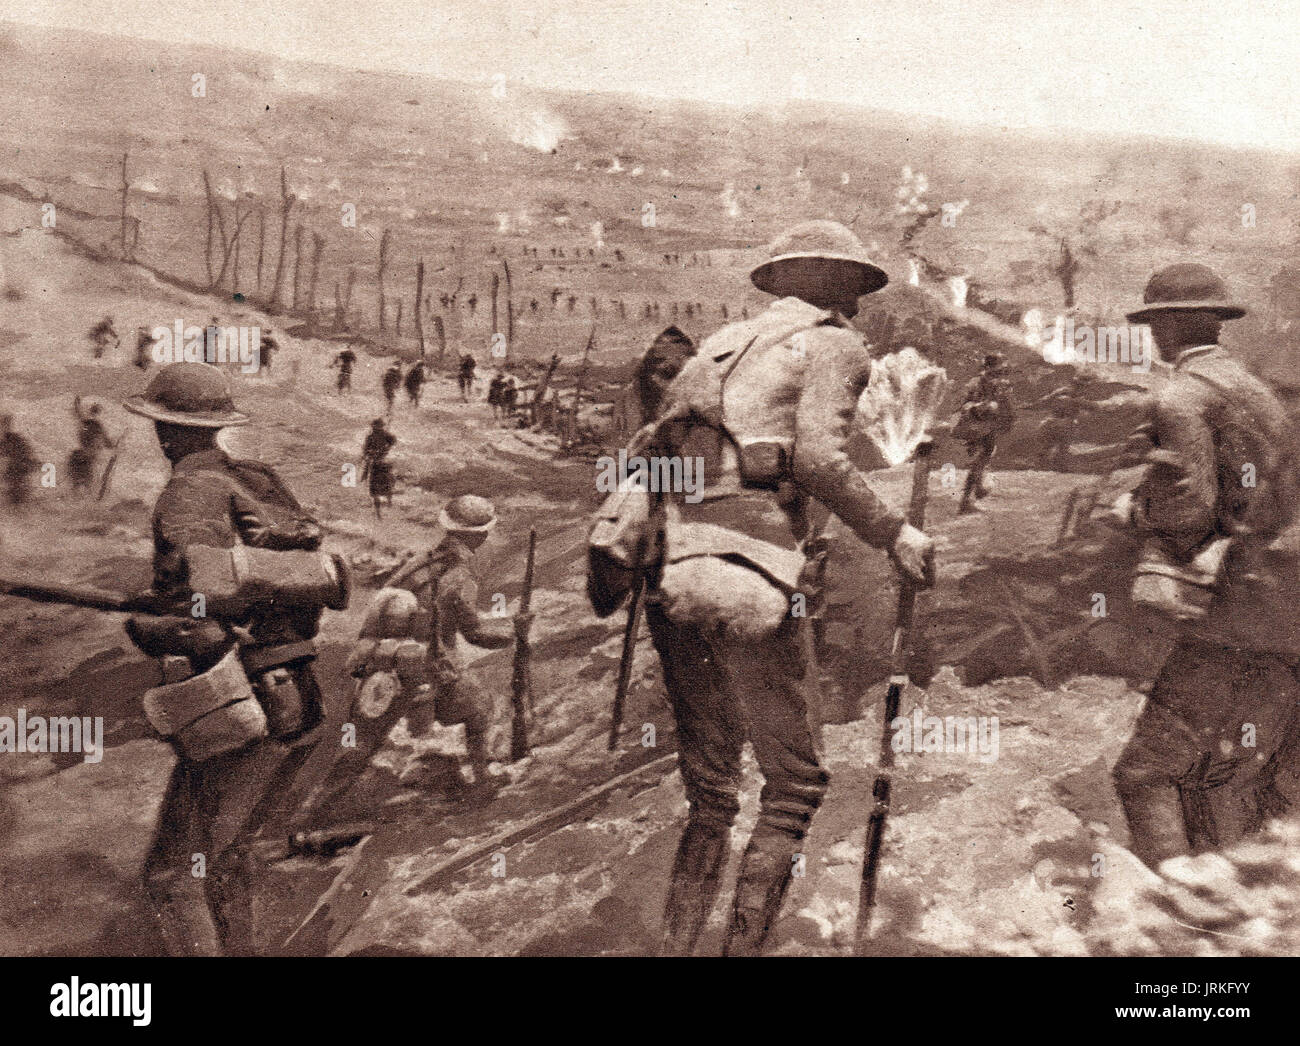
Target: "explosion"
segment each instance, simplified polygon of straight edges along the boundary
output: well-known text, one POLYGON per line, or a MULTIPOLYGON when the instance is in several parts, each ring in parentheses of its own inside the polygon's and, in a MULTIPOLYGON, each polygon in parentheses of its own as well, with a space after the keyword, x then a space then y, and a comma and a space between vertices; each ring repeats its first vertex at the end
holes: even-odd
POLYGON ((881 452, 887 463, 893 467, 909 459, 939 413, 949 382, 946 372, 928 360, 911 346, 874 361, 869 381, 859 403, 866 433, 881 452))

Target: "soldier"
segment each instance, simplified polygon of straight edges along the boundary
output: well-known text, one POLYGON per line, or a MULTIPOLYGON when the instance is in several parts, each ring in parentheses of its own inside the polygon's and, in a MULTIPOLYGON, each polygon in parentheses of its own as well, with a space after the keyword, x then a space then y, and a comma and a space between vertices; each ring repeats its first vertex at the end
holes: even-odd
POLYGON ((386 417, 391 418, 396 393, 401 384, 402 374, 400 363, 395 361, 384 373, 381 379, 381 387, 386 406, 386 417))
POLYGON ((0 417, 0 458, 4 458, 4 469, 6 496, 8 503, 13 506, 19 506, 26 502, 30 484, 30 477, 37 467, 37 463, 28 440, 13 429, 13 415, 5 414, 0 417))
POLYGON ((852 232, 835 222, 814 221, 791 228, 771 245, 768 258, 750 273, 753 284, 779 299, 751 322, 731 324, 707 339, 668 387, 659 421, 641 430, 637 451, 680 461, 703 458, 702 498, 664 497, 666 552, 652 573, 645 607, 676 720, 680 766, 690 811, 674 864, 665 908, 664 951, 689 955, 713 907, 739 806, 740 756, 748 737, 764 777, 759 818, 742 860, 725 948, 726 955, 758 955, 784 899, 801 845, 830 780, 821 760, 816 678, 807 619, 793 610, 799 593, 815 606, 818 596, 802 548, 816 536, 809 515, 814 500, 836 514, 865 542, 889 551, 897 569, 927 583, 933 542, 878 499, 844 452, 851 421, 871 365, 865 344, 848 324, 862 297, 888 282, 852 232))
POLYGON ((363 444, 362 454, 363 460, 362 479, 368 479, 370 495, 377 519, 382 519, 381 502, 386 499, 391 507, 393 493, 392 466, 387 457, 397 440, 386 428, 384 419, 378 418, 372 421, 372 427, 363 444))
POLYGON ((476 360, 470 353, 463 353, 460 358, 458 372, 458 385, 462 401, 468 402, 473 388, 476 366, 476 360))
POLYGON ((351 391, 352 372, 358 357, 349 346, 336 355, 331 364, 331 369, 338 367, 336 390, 339 394, 351 391))
POLYGON ((1050 392, 1038 402, 1050 412, 1039 427, 1038 433, 1044 444, 1040 452, 1040 460, 1043 467, 1051 469, 1068 460, 1075 431, 1078 427, 1080 411, 1088 401, 1082 395, 1086 379, 1080 369, 1072 369, 1068 384, 1058 387, 1050 392))
POLYGON ((419 407, 423 384, 427 379, 423 360, 418 360, 408 371, 404 380, 404 388, 409 401, 415 409, 419 407))
POLYGON ((106 316, 90 329, 88 336, 92 344, 93 357, 99 360, 110 347, 115 348, 119 343, 119 337, 114 327, 114 322, 112 316, 106 316))
POLYGON ((503 417, 509 422, 513 417, 517 406, 518 390, 514 377, 510 376, 505 379, 501 393, 501 398, 503 417))
MULTIPOLYGON (((142 394, 125 401, 125 409, 153 420, 161 449, 172 465, 171 475, 153 513, 153 591, 161 598, 174 598, 183 616, 129 621, 128 634, 147 654, 185 654, 197 675, 221 680, 218 670, 239 643, 239 679, 247 676, 258 705, 265 711, 261 729, 236 738, 216 754, 201 760, 174 739, 178 756, 160 812, 157 831, 144 867, 145 886, 169 955, 252 954, 252 838, 271 821, 280 798, 310 750, 323 717, 321 696, 311 666, 321 607, 276 601, 277 610, 251 610, 240 621, 221 623, 212 618, 191 616, 192 598, 187 556, 199 546, 283 551, 319 549, 322 532, 269 465, 230 458, 216 442, 219 429, 249 421, 234 407, 224 375, 209 364, 184 362, 163 367, 142 394)), ((233 717, 225 728, 234 732, 242 723, 233 717)))
POLYGON ((154 340, 150 331, 146 328, 138 328, 135 354, 133 362, 135 366, 143 371, 148 369, 151 359, 151 352, 154 340))
POLYGON ((82 491, 88 489, 93 481, 100 449, 112 449, 115 444, 108 436, 100 419, 101 407, 96 403, 83 410, 81 396, 74 396, 73 414, 78 426, 78 446, 71 452, 67 461, 67 469, 74 491, 82 491))
POLYGON ((1130 322, 1149 324, 1160 358, 1173 369, 1154 401, 1148 431, 1155 446, 1140 484, 1116 503, 1115 515, 1146 542, 1136 584, 1137 598, 1144 569, 1161 579, 1191 578, 1191 585, 1174 588, 1180 594, 1204 590, 1205 576, 1215 577, 1212 599, 1196 613, 1177 608, 1184 620, 1177 643, 1161 670, 1112 773, 1130 830, 1132 850, 1152 868, 1166 858, 1229 843, 1287 805, 1273 784, 1280 771, 1296 784, 1295 738, 1300 591, 1300 536, 1296 525, 1298 457, 1291 423, 1274 393, 1218 344, 1222 321, 1243 316, 1245 309, 1230 302, 1223 281, 1201 264, 1177 264, 1157 272, 1146 285, 1143 307, 1127 315, 1130 322))
POLYGON ((495 508, 488 499, 466 494, 450 501, 440 513, 439 523, 445 534, 441 542, 427 554, 411 556, 387 581, 367 615, 367 625, 350 661, 352 675, 364 679, 389 669, 382 640, 413 640, 423 645, 421 666, 414 675, 399 667, 400 691, 379 702, 366 700, 370 692, 363 685, 354 719, 358 725, 357 747, 343 752, 326 782, 321 784, 306 804, 310 810, 324 810, 345 793, 362 774, 394 725, 405 715, 412 734, 425 734, 434 720, 445 725, 464 724, 468 760, 476 789, 490 785, 488 734, 494 715, 493 697, 460 665, 456 651, 458 634, 473 645, 492 650, 509 646, 531 621, 531 615, 488 617, 477 610, 478 586, 472 567, 473 556, 496 524, 495 508), (415 599, 404 609, 400 593, 410 593, 415 599))
POLYGON ((258 372, 260 376, 264 372, 269 377, 272 371, 274 356, 280 347, 272 331, 268 330, 261 334, 258 359, 258 372))
POLYGON ((1001 352, 991 352, 985 355, 982 371, 966 388, 958 422, 953 431, 954 437, 964 441, 973 460, 969 467, 958 511, 963 514, 976 510, 971 498, 981 499, 990 493, 984 481, 984 473, 996 448, 997 437, 1011 428, 1014 418, 1011 396, 1011 383, 1006 377, 1004 358, 1001 352))
POLYGON ((505 382, 505 375, 499 369, 494 375, 490 382, 487 397, 488 402, 493 414, 494 419, 500 420, 505 382))

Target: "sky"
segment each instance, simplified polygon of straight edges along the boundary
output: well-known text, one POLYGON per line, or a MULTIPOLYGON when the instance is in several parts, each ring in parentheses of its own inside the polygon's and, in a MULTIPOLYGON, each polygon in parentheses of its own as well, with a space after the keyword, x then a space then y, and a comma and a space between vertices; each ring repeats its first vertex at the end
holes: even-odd
POLYGON ((794 98, 820 100, 1011 127, 1070 127, 1103 133, 1152 134, 1300 152, 1300 0, 910 0, 888 4, 858 0, 226 0, 0 0, 0 19, 170 41, 236 47, 363 69, 379 69, 485 82, 496 78, 561 89, 620 91, 766 107, 794 98))

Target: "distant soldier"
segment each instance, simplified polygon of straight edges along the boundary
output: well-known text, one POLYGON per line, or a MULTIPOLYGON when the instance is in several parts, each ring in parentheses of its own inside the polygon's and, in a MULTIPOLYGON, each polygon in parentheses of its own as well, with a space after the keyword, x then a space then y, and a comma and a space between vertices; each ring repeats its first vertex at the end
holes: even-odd
POLYGON ((92 327, 88 335, 92 345, 93 358, 101 359, 109 348, 116 348, 119 343, 119 337, 114 328, 114 322, 112 316, 106 316, 92 327))
POLYGON ((1224 283, 1204 265, 1178 263, 1154 274, 1146 286, 1143 306, 1127 316, 1130 322, 1149 325, 1160 356, 1173 369, 1155 397, 1148 429, 1154 446, 1140 484, 1115 505, 1115 515, 1145 542, 1133 597, 1182 620, 1178 642, 1158 675, 1113 773, 1131 835, 1131 849, 1152 868, 1166 858, 1232 843, 1288 806, 1275 781, 1282 774, 1293 793, 1297 780, 1297 663, 1300 659, 1300 528, 1295 428, 1273 392, 1218 343, 1222 321, 1244 316, 1245 309, 1229 300, 1224 283), (1212 598, 1204 602, 1206 578, 1212 579, 1212 598))
POLYGON ((488 735, 494 719, 495 701, 465 668, 457 652, 457 636, 478 647, 493 649, 509 646, 531 620, 531 616, 485 616, 478 611, 478 585, 473 569, 473 556, 496 524, 495 508, 488 499, 466 494, 449 502, 438 516, 445 537, 432 551, 409 557, 375 597, 361 640, 350 661, 352 675, 361 679, 386 670, 396 674, 401 687, 386 700, 367 700, 377 687, 363 688, 358 700, 358 748, 347 753, 315 805, 324 806, 352 785, 400 717, 407 716, 410 732, 419 737, 434 723, 465 726, 467 757, 476 787, 490 783, 488 735), (413 669, 399 644, 408 639, 423 644, 413 669), (403 592, 415 597, 404 604, 403 592), (371 624, 383 618, 382 627, 371 624))
POLYGON ((500 419, 504 401, 505 375, 499 369, 494 375, 490 382, 487 397, 488 402, 493 414, 494 419, 500 419))
POLYGON ((80 395, 74 397, 73 416, 77 424, 77 446, 69 455, 66 467, 74 491, 84 491, 90 487, 94 479, 100 451, 113 448, 114 443, 109 437, 100 419, 101 409, 99 404, 93 404, 84 409, 80 395))
POLYGON ((959 419, 952 432, 954 438, 966 443, 968 453, 973 459, 969 467, 958 511, 963 514, 976 510, 971 500, 985 498, 990 491, 984 481, 984 474, 995 451, 998 437, 1011 429, 1014 421, 1011 381, 1006 377, 1004 357, 999 351, 985 354, 982 372, 967 385, 959 413, 959 419))
POLYGON ((472 316, 475 313, 478 300, 476 294, 472 293, 467 300, 467 305, 472 316))
POLYGON ((1083 396, 1085 377, 1082 370, 1072 369, 1068 383, 1054 389, 1039 401, 1039 405, 1046 407, 1049 416, 1039 425, 1038 434, 1043 443, 1040 453, 1040 462, 1044 468, 1052 469, 1067 461, 1080 418, 1080 414, 1088 402, 1083 396))
POLYGON ((501 392, 503 417, 508 421, 513 418, 517 406, 518 390, 514 377, 509 375, 506 379, 501 392))
POLYGON ((269 377, 272 371, 274 356, 280 347, 271 330, 265 330, 260 337, 258 374, 264 372, 269 377))
POLYGON ((13 506, 19 506, 26 502, 30 487, 30 478, 38 465, 28 440, 13 429, 12 414, 0 415, 0 456, 4 461, 5 492, 8 503, 13 506))
POLYGON ((396 393, 402 382, 402 373, 400 363, 395 361, 384 373, 381 379, 381 387, 386 406, 386 415, 391 419, 396 393))
POLYGON ((476 367, 476 361, 472 354, 465 353, 460 356, 458 371, 458 386, 462 401, 468 402, 473 389, 476 367))
POLYGON ((378 418, 372 421, 372 427, 363 444, 362 453, 363 462, 362 479, 368 479, 368 488, 377 518, 382 519, 381 502, 385 500, 391 507, 393 490, 392 466, 387 457, 397 440, 386 428, 384 419, 378 418))
MULTIPOLYGON (((126 401, 127 410, 153 420, 160 446, 172 465, 171 477, 156 504, 153 517, 153 593, 177 603, 177 617, 131 619, 127 631, 146 654, 187 664, 187 678, 156 688, 144 699, 153 723, 172 740, 178 757, 159 813, 157 831, 144 865, 145 887, 169 955, 252 954, 252 837, 277 814, 277 805, 313 745, 323 716, 321 695, 311 667, 322 605, 278 597, 225 625, 194 612, 190 558, 204 547, 282 553, 320 548, 321 529, 267 464, 229 458, 215 440, 220 428, 249 421, 233 405, 225 376, 210 364, 172 363, 157 373, 144 393, 126 401), (199 699, 213 709, 177 733, 158 720, 189 713, 199 699), (179 687, 190 697, 166 697, 179 687)), ((302 581, 300 559, 285 573, 302 581)))
MULTIPOLYGON (((815 500, 840 517, 861 539, 890 553, 896 567, 924 585, 930 580, 933 543, 877 497, 846 454, 850 423, 872 365, 865 344, 847 322, 858 311, 858 299, 888 282, 852 232, 835 222, 815 221, 794 227, 776 240, 750 279, 777 300, 753 322, 729 325, 707 339, 668 387, 657 421, 643 429, 632 446, 636 453, 679 461, 702 457, 704 488, 698 501, 673 492, 662 497, 664 554, 652 565, 646 612, 677 724, 679 763, 690 809, 666 899, 663 950, 690 955, 715 903, 738 809, 742 749, 749 739, 764 778, 758 819, 741 864, 725 947, 726 955, 758 955, 778 914, 829 778, 820 756, 820 722, 811 630, 797 594, 811 613, 819 601, 814 560, 804 553, 817 532, 811 512, 815 500)), ((593 594, 598 611, 613 609, 593 594)))
POLYGON ((335 356, 330 368, 338 368, 336 391, 340 394, 351 391, 352 374, 357 358, 351 347, 347 347, 335 356))
POLYGON ((147 370, 151 362, 154 340, 150 331, 145 328, 138 328, 135 355, 133 361, 134 365, 142 370, 147 370))
POLYGON ((404 388, 409 401, 413 407, 419 408, 422 392, 422 387, 426 380, 426 374, 424 362, 420 360, 414 363, 404 378, 404 388))

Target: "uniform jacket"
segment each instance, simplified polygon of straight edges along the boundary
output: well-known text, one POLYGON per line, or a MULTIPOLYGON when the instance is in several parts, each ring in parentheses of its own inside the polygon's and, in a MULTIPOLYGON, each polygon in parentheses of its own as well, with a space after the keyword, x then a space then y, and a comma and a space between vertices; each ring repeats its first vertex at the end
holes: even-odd
POLYGON ((1134 493, 1133 520, 1139 530, 1162 541, 1176 556, 1187 557, 1206 542, 1218 537, 1235 536, 1214 602, 1196 633, 1205 639, 1248 649, 1265 650, 1300 658, 1300 537, 1292 526, 1297 500, 1294 438, 1286 411, 1269 388, 1218 345, 1186 349, 1176 360, 1168 380, 1154 400, 1150 418, 1155 449, 1149 456, 1150 464, 1134 493))
POLYGON ((512 619, 506 616, 496 617, 481 615, 477 609, 478 585, 473 569, 473 553, 458 542, 450 539, 444 541, 410 571, 403 569, 388 583, 392 586, 406 589, 416 595, 420 608, 427 612, 433 606, 436 580, 438 638, 437 647, 441 654, 454 658, 457 635, 463 636, 471 645, 494 650, 510 645, 515 640, 512 619))
MULTIPOLYGON (((188 595, 183 558, 186 548, 192 544, 227 549, 240 543, 264 549, 315 549, 321 544, 321 527, 303 508, 271 467, 255 461, 234 461, 217 447, 188 455, 174 464, 171 477, 155 505, 152 526, 154 546, 154 590, 162 594, 188 595)), ((301 611, 268 615, 250 623, 250 631, 260 643, 291 642, 315 636, 320 611, 301 611)))
MULTIPOLYGON (((702 518, 786 547, 806 536, 806 505, 813 498, 837 515, 865 542, 880 548, 891 546, 904 521, 902 515, 886 506, 870 488, 863 473, 850 461, 845 448, 859 399, 870 377, 871 360, 862 339, 841 317, 793 297, 780 299, 756 317, 726 326, 707 339, 669 386, 650 453, 704 457, 704 506, 727 500, 730 519, 713 514, 702 518), (775 465, 775 492, 755 498, 741 481, 740 461, 757 447, 762 461, 775 465), (772 509, 785 516, 777 525, 772 509)), ((699 518, 700 508, 676 499, 685 519, 699 518)))

